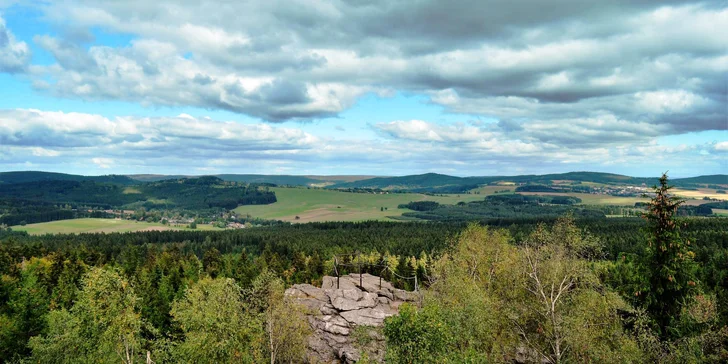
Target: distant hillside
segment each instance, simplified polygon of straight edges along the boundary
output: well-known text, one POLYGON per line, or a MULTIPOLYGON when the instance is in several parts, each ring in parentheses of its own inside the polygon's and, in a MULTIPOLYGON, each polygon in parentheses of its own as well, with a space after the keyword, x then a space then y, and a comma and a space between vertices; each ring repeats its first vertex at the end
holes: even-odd
POLYGON ((125 175, 134 180, 144 182, 155 182, 159 181, 177 179, 188 178, 192 178, 192 176, 180 175, 171 175, 149 174, 134 174, 130 175, 125 175))
POLYGON ((287 175, 266 175, 244 174, 221 174, 215 176, 226 181, 254 183, 272 183, 278 185, 288 185, 305 186, 317 183, 321 183, 321 181, 301 176, 287 175))
POLYGON ((683 183, 692 184, 707 184, 724 185, 728 185, 728 175, 707 175, 703 176, 693 177, 688 178, 676 179, 673 181, 677 184, 678 183, 685 184, 683 183))
MULTIPOLYGON (((338 189, 361 188, 406 190, 422 192, 428 191, 435 192, 458 192, 470 189, 474 186, 492 184, 499 182, 506 182, 536 184, 550 184, 556 181, 595 182, 593 183, 628 185, 640 185, 644 184, 650 186, 658 184, 658 178, 633 177, 616 174, 593 172, 567 172, 569 173, 538 175, 499 176, 469 177, 458 177, 433 173, 396 177, 383 177, 336 184, 329 187, 338 189)), ((680 186, 691 187, 700 184, 728 184, 728 175, 712 175, 678 179, 672 179, 671 183, 680 186)))
MULTIPOLYGON (((416 192, 455 193, 464 192, 481 185, 494 184, 498 182, 511 182, 521 184, 550 184, 556 181, 590 182, 608 184, 645 185, 650 186, 658 184, 658 178, 632 177, 618 174, 591 172, 570 172, 557 174, 536 175, 459 177, 435 173, 390 177, 355 176, 281 175, 241 174, 220 174, 212 176, 231 182, 260 183, 270 183, 278 185, 311 186, 325 186, 329 188, 344 189, 368 188, 375 189, 402 190, 416 192)), ((33 171, 20 171, 18 172, 0 172, 0 184, 9 184, 42 181, 87 181, 127 185, 185 178, 196 178, 201 176, 144 174, 126 175, 84 176, 60 173, 33 171)), ((687 178, 671 179, 671 183, 680 187, 700 187, 700 185, 728 185, 728 175, 708 175, 687 178)))
MULTIPOLYGON (((323 176, 313 175, 309 176, 289 175, 271 175, 249 174, 219 174, 211 176, 217 177, 225 181, 253 183, 270 183, 278 185, 285 185, 304 186, 319 185, 323 183, 336 183, 349 182, 372 178, 372 176, 323 176)), ((151 182, 174 179, 187 178, 195 178, 200 176, 184 175, 166 175, 144 174, 139 174, 135 175, 128 175, 131 179, 144 182, 151 182)))
POLYGON ((359 175, 307 175, 303 177, 305 177, 320 181, 343 182, 352 182, 356 181, 369 179, 378 177, 379 176, 359 175))
POLYGON ((408 189, 429 188, 456 185, 461 185, 466 183, 466 179, 464 178, 434 173, 427 173, 427 174, 403 176, 399 177, 380 177, 350 182, 339 183, 330 187, 335 188, 369 188, 392 189, 408 189))
POLYGON ((13 172, 0 172, 0 184, 8 184, 32 182, 43 181, 75 181, 79 182, 84 181, 90 181, 102 183, 110 183, 128 185, 137 184, 138 181, 123 175, 86 176, 60 173, 36 171, 15 171, 13 172))
POLYGON ((222 209, 232 209, 242 205, 251 205, 268 204, 276 202, 275 194, 254 184, 250 185, 226 182, 214 177, 202 177, 191 179, 167 180, 154 182, 138 183, 133 186, 103 183, 87 180, 83 181, 69 180, 41 180, 18 183, 6 184, 0 190, 0 199, 13 199, 30 201, 34 204, 40 203, 67 204, 73 206, 92 206, 106 209, 117 208, 134 209, 142 207, 149 209, 158 208, 162 209, 175 208, 187 210, 222 209))

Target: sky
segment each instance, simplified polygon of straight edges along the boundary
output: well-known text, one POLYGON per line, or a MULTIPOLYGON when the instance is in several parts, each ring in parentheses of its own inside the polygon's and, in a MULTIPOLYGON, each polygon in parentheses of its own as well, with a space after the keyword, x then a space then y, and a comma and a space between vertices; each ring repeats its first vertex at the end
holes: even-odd
POLYGON ((574 0, 536 1, 339 0, 189 1, 171 0, 85 1, 0 1, 0 171, 37 170, 90 175, 113 174, 208 174, 227 173, 355 175, 401 175, 434 172, 462 176, 538 174, 578 171, 610 172, 637 176, 655 176, 668 170, 674 178, 728 172, 728 1, 594 1, 574 0))

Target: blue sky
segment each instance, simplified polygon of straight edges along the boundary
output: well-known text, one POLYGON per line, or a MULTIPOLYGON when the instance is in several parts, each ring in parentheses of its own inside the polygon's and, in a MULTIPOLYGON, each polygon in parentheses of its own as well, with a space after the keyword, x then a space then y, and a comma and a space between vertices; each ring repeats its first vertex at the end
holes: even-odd
POLYGON ((516 1, 497 5, 466 2, 387 2, 359 8, 337 2, 257 2, 235 3, 156 1, 33 3, 0 0, 0 171, 41 170, 83 174, 136 173, 198 174, 223 173, 398 175, 435 172, 464 176, 534 174, 587 170, 651 177, 667 170, 675 177, 728 173, 728 101, 726 79, 728 65, 728 7, 712 2, 676 1, 661 5, 638 1, 624 4, 559 0, 546 7, 516 1))

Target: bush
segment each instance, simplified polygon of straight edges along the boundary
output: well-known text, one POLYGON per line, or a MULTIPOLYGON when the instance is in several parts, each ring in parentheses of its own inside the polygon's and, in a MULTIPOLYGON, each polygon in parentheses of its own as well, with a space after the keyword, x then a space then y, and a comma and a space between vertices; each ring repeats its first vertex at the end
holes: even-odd
POLYGON ((416 363, 437 362, 445 355, 448 344, 451 340, 447 327, 437 306, 427 306, 419 312, 415 306, 404 304, 400 308, 399 315, 390 317, 385 320, 384 330, 387 346, 386 361, 393 363, 416 363))

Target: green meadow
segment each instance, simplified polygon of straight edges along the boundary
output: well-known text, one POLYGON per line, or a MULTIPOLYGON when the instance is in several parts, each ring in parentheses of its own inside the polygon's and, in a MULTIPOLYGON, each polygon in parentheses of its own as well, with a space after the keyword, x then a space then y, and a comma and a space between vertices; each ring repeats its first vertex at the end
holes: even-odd
MULTIPOLYGON (((159 230, 181 230, 185 228, 181 227, 168 226, 156 223, 149 223, 126 220, 83 218, 81 219, 64 220, 42 223, 30 224, 23 226, 12 226, 13 230, 20 231, 26 231, 32 235, 63 233, 103 233, 144 231, 159 230)), ((198 230, 211 230, 216 228, 209 225, 198 224, 198 230)))
POLYGON ((434 201, 445 204, 454 204, 461 201, 466 202, 484 199, 484 195, 468 194, 451 194, 440 196, 432 196, 418 193, 388 194, 374 194, 345 192, 333 190, 298 188, 285 188, 277 187, 272 189, 276 194, 278 202, 268 205, 259 205, 241 206, 235 209, 236 213, 266 219, 277 219, 294 222, 335 221, 389 220, 388 216, 399 216, 404 212, 411 210, 399 209, 398 205, 414 201, 434 201), (387 209, 382 211, 382 207, 387 209))

